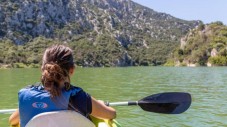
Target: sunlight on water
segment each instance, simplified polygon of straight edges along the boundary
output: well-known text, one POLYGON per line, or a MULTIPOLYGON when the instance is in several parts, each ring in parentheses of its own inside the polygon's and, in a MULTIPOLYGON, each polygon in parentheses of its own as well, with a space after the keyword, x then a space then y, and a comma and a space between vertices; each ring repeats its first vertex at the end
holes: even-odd
MULTIPOLYGON (((183 114, 177 115, 168 115, 146 112, 136 106, 128 107, 116 107, 118 114, 117 120, 121 123, 123 127, 160 127, 158 126, 167 127, 214 127, 227 126, 227 96, 226 98, 227 90, 227 67, 202 68, 188 68, 182 67, 178 68, 170 67, 131 67, 129 68, 78 68, 72 79, 73 84, 75 84, 79 86, 96 98, 111 102, 114 101, 121 101, 138 100, 149 95, 162 92, 188 92, 192 94, 193 101, 189 110, 183 114)), ((10 69, 8 70, 0 70, 0 91, 1 89, 0 96, 2 100, 0 102, 0 109, 8 109, 17 107, 17 91, 27 85, 40 80, 40 69, 10 69)), ((7 127, 9 114, 0 114, 0 127, 7 127)))

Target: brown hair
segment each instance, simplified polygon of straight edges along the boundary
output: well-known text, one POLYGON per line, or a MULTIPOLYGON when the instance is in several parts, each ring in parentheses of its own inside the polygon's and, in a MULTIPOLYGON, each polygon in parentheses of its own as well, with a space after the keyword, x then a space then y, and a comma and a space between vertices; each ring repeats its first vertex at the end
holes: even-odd
POLYGON ((69 47, 62 45, 54 45, 48 48, 47 48, 43 56, 43 60, 41 70, 42 68, 42 74, 41 81, 45 88, 46 89, 49 91, 52 97, 56 97, 61 95, 62 85, 69 87, 70 85, 69 69, 74 68, 73 56, 72 51, 69 47), (65 82, 67 79, 68 77, 69 82, 65 82))

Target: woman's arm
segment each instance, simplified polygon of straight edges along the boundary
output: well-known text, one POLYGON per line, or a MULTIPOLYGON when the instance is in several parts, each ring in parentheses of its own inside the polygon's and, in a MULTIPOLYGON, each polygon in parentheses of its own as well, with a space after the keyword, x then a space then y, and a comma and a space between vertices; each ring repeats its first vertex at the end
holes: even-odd
POLYGON ((105 105, 103 101, 99 101, 92 97, 92 111, 91 115, 98 118, 107 119, 112 119, 116 118, 116 113, 115 109, 112 108, 105 105))
POLYGON ((19 110, 17 109, 9 118, 9 124, 12 126, 18 125, 19 123, 19 118, 20 120, 19 114, 19 110))

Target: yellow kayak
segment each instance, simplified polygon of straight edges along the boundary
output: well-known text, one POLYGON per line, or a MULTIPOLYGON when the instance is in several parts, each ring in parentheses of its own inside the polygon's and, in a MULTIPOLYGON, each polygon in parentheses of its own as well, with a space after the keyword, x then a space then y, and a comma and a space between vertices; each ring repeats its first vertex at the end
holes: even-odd
POLYGON ((121 125, 115 120, 108 120, 100 119, 93 117, 91 117, 92 121, 95 125, 95 127, 121 127, 121 125))

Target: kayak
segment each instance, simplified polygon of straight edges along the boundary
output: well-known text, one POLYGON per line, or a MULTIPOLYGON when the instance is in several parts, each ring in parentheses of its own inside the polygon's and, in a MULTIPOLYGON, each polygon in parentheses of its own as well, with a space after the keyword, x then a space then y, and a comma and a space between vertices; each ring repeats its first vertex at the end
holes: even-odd
MULTIPOLYGON (((91 120, 88 119, 82 115, 76 112, 68 110, 63 110, 65 111, 61 111, 47 112, 39 114, 34 117, 27 123, 26 127, 121 127, 119 123, 115 120, 109 120, 99 119, 91 116, 91 120)), ((19 127, 18 125, 17 127, 19 127)))
POLYGON ((94 125, 95 123, 95 127, 121 127, 121 125, 115 120, 109 120, 99 119, 91 116, 91 118, 94 125))

